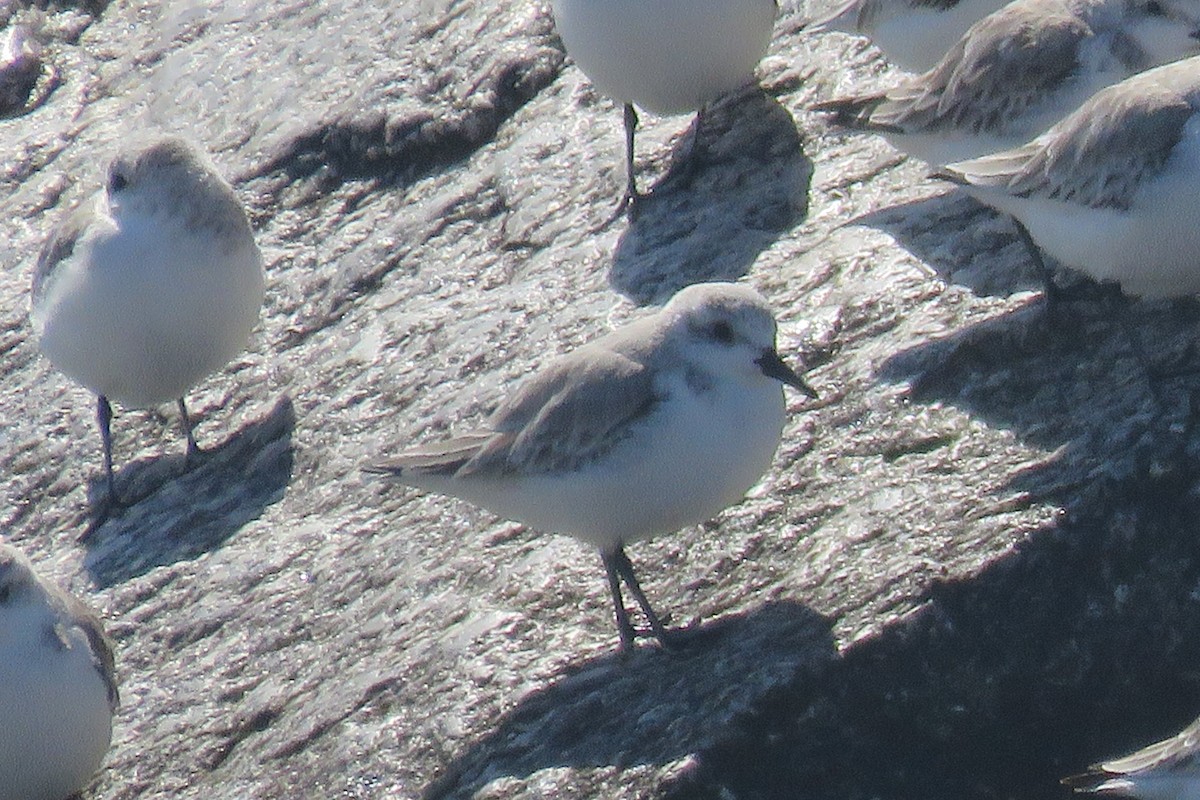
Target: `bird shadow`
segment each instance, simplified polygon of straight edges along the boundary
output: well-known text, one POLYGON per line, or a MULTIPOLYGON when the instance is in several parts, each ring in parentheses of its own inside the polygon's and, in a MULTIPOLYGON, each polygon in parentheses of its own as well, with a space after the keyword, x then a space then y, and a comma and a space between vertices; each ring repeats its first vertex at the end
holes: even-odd
POLYGON ((716 280, 733 280, 745 275, 758 254, 807 216, 813 165, 804 153, 802 140, 790 112, 759 87, 752 88, 720 102, 707 113, 701 131, 701 164, 689 165, 692 134, 683 137, 664 176, 636 205, 637 212, 618 241, 608 278, 611 288, 639 305, 660 302, 691 283, 716 280))
POLYGON ((529 695, 499 721, 492 731, 447 765, 422 793, 425 799, 474 796, 487 784, 505 777, 526 777, 547 768, 670 764, 712 741, 714 719, 727 718, 750 705, 765 685, 794 673, 820 671, 835 655, 829 620, 796 602, 773 602, 749 613, 731 615, 693 631, 693 643, 679 653, 667 653, 656 647, 639 648, 628 654, 610 653, 576 665, 548 686, 529 695))
POLYGON ((1172 734, 1200 712, 1200 496, 1200 367, 1192 345, 1200 331, 1200 307, 1193 301, 1064 304, 1048 310, 1039 300, 892 355, 877 372, 879 382, 908 385, 908 402, 928 407, 957 406, 982 428, 1003 429, 1046 453, 980 494, 975 513, 963 523, 970 530, 1003 529, 1005 514, 1041 503, 1060 510, 1054 519, 1017 540, 1004 555, 959 568, 962 577, 931 581, 912 598, 919 609, 847 647, 838 660, 819 676, 803 675, 765 694, 715 746, 705 749, 659 793, 668 798, 762 797, 813 797, 990 800, 997 797, 1064 798, 1060 778, 1172 734))
POLYGON ((1200 514, 1175 475, 1163 481, 1136 481, 1145 502, 1131 504, 1129 493, 1101 512, 1037 530, 1008 553, 972 576, 930 584, 917 611, 846 648, 841 657, 820 675, 802 675, 770 691, 732 725, 719 744, 705 749, 658 794, 673 800, 728 797, 783 798, 816 797, 966 800, 1017 797, 1029 800, 1061 800, 1068 794, 1059 781, 1099 760, 1127 752, 1174 733, 1200 711, 1200 620, 1195 592, 1200 580, 1200 514))
MULTIPOLYGON (((99 587, 106 587, 132 579, 155 568, 183 560, 217 548, 245 524, 261 515, 264 509, 282 498, 290 482, 293 466, 292 436, 296 419, 292 400, 284 395, 265 416, 242 427, 218 445, 204 449, 197 464, 189 467, 182 455, 138 460, 123 468, 119 489, 124 497, 138 498, 103 521, 86 539, 85 567, 99 587)), ((104 496, 104 481, 95 481, 88 491, 94 497, 104 496)), ((92 509, 102 508, 103 500, 92 502, 92 509)))
MULTIPOLYGON (((943 193, 870 211, 845 223, 843 227, 859 225, 886 233, 900 246, 930 268, 946 283, 965 287, 980 297, 1009 296, 1020 291, 1042 289, 1042 278, 1019 237, 1011 219, 978 202, 961 190, 950 190, 943 193)), ((1058 275, 1066 277, 1066 273, 1058 269, 1058 275)))

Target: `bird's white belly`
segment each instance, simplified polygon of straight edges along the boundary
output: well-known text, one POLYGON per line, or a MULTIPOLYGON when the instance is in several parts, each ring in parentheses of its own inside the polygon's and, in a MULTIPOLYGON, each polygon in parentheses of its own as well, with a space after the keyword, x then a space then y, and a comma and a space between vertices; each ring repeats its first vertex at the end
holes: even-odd
POLYGON ((936 65, 949 49, 954 46, 972 24, 1005 5, 1008 0, 962 0, 954 8, 944 11, 903 6, 897 14, 880 19, 868 33, 874 43, 883 53, 889 62, 906 71, 923 72, 936 65))
POLYGON ((111 713, 104 681, 94 667, 81 632, 75 631, 71 650, 56 650, 37 628, 22 630, 0 625, 0 800, 61 800, 81 788, 100 767, 111 741, 111 713))
POLYGON ((130 231, 89 241, 65 263, 60 265, 34 318, 41 348, 58 368, 95 392, 127 406, 144 407, 176 399, 242 350, 258 318, 264 292, 261 258, 251 243, 234 251, 216 252, 211 241, 175 230, 176 248, 163 251, 163 230, 152 231, 130 231))
POLYGON ((554 0, 553 7, 557 29, 571 56, 600 92, 622 103, 633 103, 655 114, 678 114, 690 112, 749 81, 770 41, 776 10, 773 0, 554 0))
POLYGON ((542 474, 492 480, 468 480, 454 487, 450 492, 501 515, 540 530, 569 534, 603 550, 704 521, 741 499, 769 468, 780 440, 785 410, 781 385, 765 381, 753 391, 742 385, 718 386, 702 394, 681 393, 680 400, 666 404, 605 457, 570 474, 542 474))
POLYGON ((1043 198, 1014 198, 978 192, 980 199, 1010 213, 1023 222, 1036 242, 1057 260, 1096 279, 1118 281, 1128 294, 1151 297, 1170 297, 1200 293, 1200 227, 1196 223, 1196 209, 1200 202, 1200 126, 1193 122, 1168 164, 1168 173, 1140 188, 1129 210, 1095 209, 1043 198))

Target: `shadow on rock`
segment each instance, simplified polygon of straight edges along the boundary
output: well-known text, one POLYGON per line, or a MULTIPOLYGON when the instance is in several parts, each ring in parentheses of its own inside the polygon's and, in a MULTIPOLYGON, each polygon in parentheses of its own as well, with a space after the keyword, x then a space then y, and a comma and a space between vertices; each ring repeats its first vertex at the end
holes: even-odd
POLYGON ((813 164, 804 154, 801 139, 790 113, 760 88, 736 96, 710 110, 701 129, 703 160, 691 169, 686 164, 692 136, 687 135, 668 172, 638 206, 638 213, 618 243, 608 279, 613 289, 640 305, 662 302, 684 286, 703 281, 734 280, 746 274, 759 253, 806 217, 813 164))
POLYGON ((920 609, 878 635, 852 645, 817 681, 805 676, 767 694, 722 743, 705 751, 662 794, 670 798, 756 797, 910 798, 914 800, 990 800, 1003 797, 1062 800, 1069 795, 1058 780, 1100 759, 1127 752, 1174 733, 1200 711, 1200 541, 1200 509, 1194 493, 1200 473, 1194 462, 1185 472, 1134 476, 1108 484, 1114 500, 1094 505, 1084 517, 1036 531, 1009 554, 968 579, 932 585, 920 609))
POLYGON ((902 247, 933 270, 947 283, 966 287, 979 296, 1008 296, 1019 291, 1042 289, 1042 279, 1009 218, 979 203, 962 191, 948 191, 942 194, 873 211, 852 220, 845 225, 861 225, 886 233, 902 247))
POLYGON ((1191 396, 1200 389, 1200 366, 1194 343, 1200 330, 1200 306, 1191 300, 1068 303, 1048 309, 1038 297, 1020 311, 1000 316, 899 353, 884 363, 879 375, 886 382, 909 382, 913 402, 952 404, 991 426, 1012 430, 1022 440, 1055 453, 1047 460, 1018 474, 1008 488, 1027 494, 1029 502, 1048 501, 1073 511, 1090 498, 1088 487, 1102 477, 1131 475, 1156 459, 1186 458, 1197 443, 1180 436, 1194 427, 1197 413, 1191 396))
MULTIPOLYGON (((265 417, 242 428, 220 444, 204 450, 196 467, 186 470, 183 455, 134 462, 121 471, 131 473, 117 485, 123 496, 141 498, 109 519, 87 539, 86 569, 101 588, 121 583, 156 568, 214 550, 248 522, 260 516, 264 509, 282 498, 291 479, 293 464, 292 434, 296 417, 291 399, 284 396, 265 417)), ((104 493, 102 480, 93 485, 91 493, 104 493)))
POLYGON ((1200 712, 1200 372, 1193 363, 1170 378, 1164 368, 1190 361, 1200 312, 1194 302, 1132 302, 1117 310, 1083 303, 1046 310, 1035 304, 901 353, 883 365, 882 380, 909 382, 915 403, 957 405, 982 424, 1006 428, 1053 454, 1015 475, 1002 492, 1018 503, 1047 502, 1065 509, 1056 522, 1038 529, 971 576, 929 586, 917 611, 850 647, 817 681, 805 676, 767 694, 722 743, 705 751, 665 792, 673 798, 760 797, 817 797, 969 800, 1002 797, 1065 798, 1058 779, 1098 760, 1126 752, 1173 733, 1200 712), (1136 335, 1156 362, 1148 365, 1135 356, 1129 338, 1136 335))
POLYGON ((496 729, 448 767, 424 792, 424 798, 471 797, 492 781, 506 777, 526 777, 546 768, 652 764, 668 765, 713 742, 720 725, 751 706, 769 686, 796 674, 810 675, 822 671, 835 656, 829 621, 803 605, 781 601, 744 615, 733 615, 700 628, 699 640, 679 654, 668 654, 654 647, 641 647, 627 657, 615 653, 588 661, 526 699, 497 724, 496 729))

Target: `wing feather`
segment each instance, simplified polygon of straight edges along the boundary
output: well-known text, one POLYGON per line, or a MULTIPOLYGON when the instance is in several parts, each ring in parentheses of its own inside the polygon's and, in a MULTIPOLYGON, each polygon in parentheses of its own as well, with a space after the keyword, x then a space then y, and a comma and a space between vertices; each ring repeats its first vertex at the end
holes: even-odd
POLYGON ((1184 134, 1184 128, 1196 112, 1182 93, 1152 81, 1153 73, 1147 73, 1100 91, 1070 116, 1027 145, 1006 152, 949 165, 935 175, 963 185, 996 189, 1015 196, 1049 198, 1093 208, 1127 209, 1141 185, 1157 177, 1184 134))

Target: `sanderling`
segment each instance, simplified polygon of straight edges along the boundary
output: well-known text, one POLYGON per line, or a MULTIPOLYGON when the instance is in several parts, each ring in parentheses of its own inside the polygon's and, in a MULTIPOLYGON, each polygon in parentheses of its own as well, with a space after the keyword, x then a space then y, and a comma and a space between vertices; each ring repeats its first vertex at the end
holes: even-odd
POLYGON ((662 309, 553 361, 530 379, 490 417, 483 430, 413 450, 365 468, 415 487, 455 496, 536 529, 569 534, 599 549, 607 573, 622 649, 628 648, 636 635, 620 595, 622 579, 642 609, 654 635, 667 647, 668 635, 641 591, 624 545, 704 521, 740 499, 765 473, 779 444, 786 414, 781 381, 815 398, 815 392, 776 354, 774 318, 761 295, 745 286, 706 282, 680 290, 662 309))
POLYGON ((626 189, 617 213, 639 197, 634 172, 634 136, 637 122, 636 106, 661 116, 698 112, 693 143, 697 142, 705 105, 751 81, 755 67, 768 48, 777 11, 776 0, 552 0, 555 25, 568 53, 599 91, 623 106, 626 143, 626 189))
POLYGON ((1006 0, 859 0, 851 0, 832 12, 808 23, 804 30, 811 32, 837 31, 866 36, 878 47, 889 62, 904 70, 921 73, 932 67, 953 47, 972 24, 1005 5, 1006 0))
POLYGON ((888 91, 818 103, 813 109, 832 113, 836 125, 880 134, 899 149, 936 165, 973 158, 1024 144, 1079 107, 1098 90, 1152 67, 1200 54, 1200 2, 1193 0, 1017 0, 977 22, 934 68, 888 91))
POLYGON ((108 168, 107 185, 54 230, 40 255, 33 280, 32 319, 40 348, 56 367, 97 394, 109 500, 117 502, 112 465, 110 399, 129 407, 146 407, 176 400, 190 458, 198 452, 183 396, 194 384, 223 366, 243 349, 258 318, 265 292, 262 260, 244 210, 230 186, 219 176, 208 158, 182 139, 166 137, 140 148, 121 151, 108 168))
POLYGON ((934 176, 957 183, 978 200, 1012 216, 1027 233, 1031 254, 1040 263, 1039 247, 1067 266, 1100 280, 1117 281, 1128 294, 1156 297, 1182 296, 1200 292, 1200 232, 1194 213, 1200 198, 1200 56, 1149 70, 1098 92, 1076 111, 1025 146, 972 160, 949 164, 934 176))
POLYGON ((1200 797, 1200 719, 1197 719, 1175 736, 1153 744, 1124 757, 1094 765, 1087 773, 1064 778, 1062 782, 1077 792, 1138 798, 1145 800, 1185 800, 1200 797))
POLYGON ((119 703, 112 647, 97 618, 80 601, 36 575, 27 559, 9 546, 0 544, 0 778, 0 800, 62 800, 81 789, 99 768, 110 746, 112 718, 119 703))

